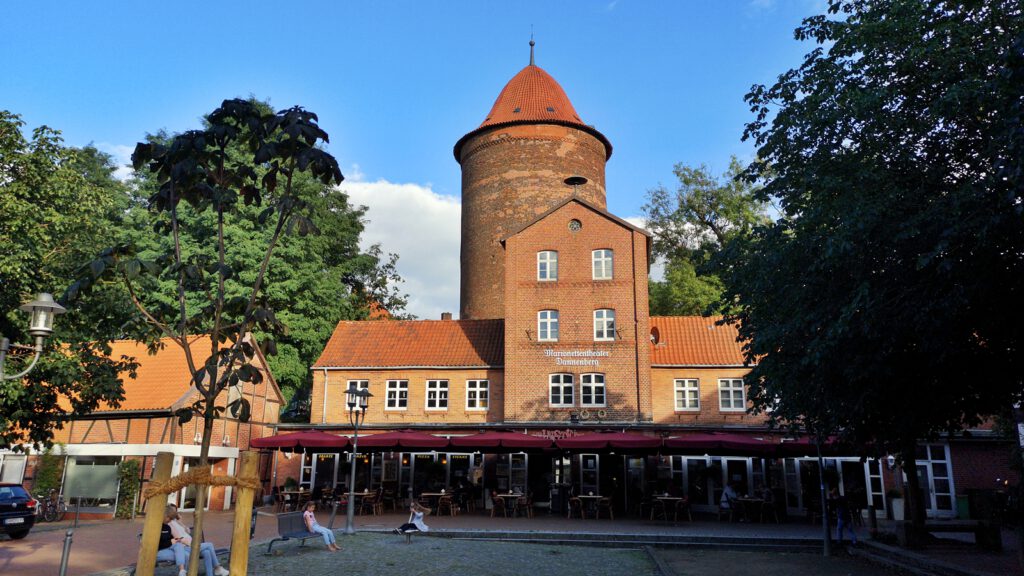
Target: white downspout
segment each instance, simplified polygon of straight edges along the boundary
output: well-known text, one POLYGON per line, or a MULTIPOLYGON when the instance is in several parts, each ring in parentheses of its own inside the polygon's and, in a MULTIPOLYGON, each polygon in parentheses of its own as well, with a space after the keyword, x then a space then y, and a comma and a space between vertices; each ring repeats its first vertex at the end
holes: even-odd
POLYGON ((326 423, 326 413, 327 399, 328 377, 328 373, 327 368, 323 368, 323 377, 324 383, 323 402, 321 422, 322 424, 326 423))

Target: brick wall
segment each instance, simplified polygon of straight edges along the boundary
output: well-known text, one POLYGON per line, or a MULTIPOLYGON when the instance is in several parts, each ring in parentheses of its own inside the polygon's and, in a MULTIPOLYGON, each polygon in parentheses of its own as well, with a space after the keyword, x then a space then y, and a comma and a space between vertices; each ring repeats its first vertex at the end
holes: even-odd
POLYGON ((397 425, 443 423, 469 423, 500 422, 502 418, 504 394, 504 370, 479 368, 465 369, 398 369, 372 370, 328 370, 326 374, 327 390, 326 402, 327 410, 324 414, 324 389, 325 375, 323 370, 314 370, 311 403, 311 423, 318 424, 324 423, 349 426, 345 394, 350 380, 369 380, 369 390, 373 396, 370 400, 365 420, 366 424, 386 424, 397 425), (489 380, 490 407, 486 410, 466 410, 466 380, 489 380), (448 380, 448 409, 426 409, 426 388, 428 380, 448 380), (387 409, 387 384, 388 380, 408 380, 408 398, 406 410, 387 409))
POLYGON ((651 371, 653 394, 654 422, 658 424, 690 426, 716 426, 720 425, 741 426, 761 426, 767 421, 765 415, 753 415, 741 412, 721 410, 719 391, 719 379, 730 379, 741 378, 750 370, 746 368, 695 368, 681 367, 673 368, 653 367, 651 371), (678 379, 698 380, 700 401, 698 410, 675 408, 675 382, 678 379))
POLYGON ((996 479, 1010 479, 1010 486, 1016 486, 1020 480, 1019 475, 1010 469, 1010 447, 1009 443, 950 442, 950 455, 952 462, 954 485, 957 494, 965 494, 968 489, 997 489, 996 479))
POLYGON ((511 126, 482 132, 467 141, 461 150, 462 185, 461 302, 461 318, 501 318, 504 311, 502 301, 504 294, 503 256, 500 240, 573 194, 573 190, 564 184, 564 178, 575 175, 585 176, 590 182, 578 188, 580 197, 601 208, 605 208, 605 147, 597 138, 579 129, 555 125, 538 124, 511 126))
POLYGON ((579 203, 570 202, 508 240, 506 244, 505 265, 507 282, 505 288, 505 358, 506 373, 505 420, 567 421, 572 413, 586 408, 588 412, 603 412, 602 421, 634 421, 639 410, 647 420, 651 414, 650 377, 648 339, 646 236, 579 203), (574 376, 574 406, 551 408, 549 400, 549 375, 553 373, 568 373, 574 376), (580 375, 599 372, 605 376, 606 406, 581 406, 580 375), (598 309, 615 310, 616 340, 595 342, 593 313, 598 309), (537 314, 540 310, 559 310, 559 338, 557 342, 538 341, 537 314), (613 279, 594 281, 592 273, 592 250, 610 248, 613 252, 613 279), (537 251, 554 250, 558 252, 558 277, 556 281, 538 281, 537 276, 537 251), (548 355, 548 350, 558 352, 579 350, 596 352, 603 356, 571 358, 597 362, 597 366, 560 365, 555 356, 548 355), (569 222, 575 219, 581 222, 579 231, 570 231, 569 222))

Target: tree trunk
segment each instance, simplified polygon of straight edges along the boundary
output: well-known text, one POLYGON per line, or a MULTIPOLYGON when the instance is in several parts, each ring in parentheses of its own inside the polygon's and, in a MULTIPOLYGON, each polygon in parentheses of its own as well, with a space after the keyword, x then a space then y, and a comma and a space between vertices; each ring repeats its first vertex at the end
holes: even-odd
POLYGON ((921 496, 920 483, 916 467, 916 441, 904 447, 903 456, 903 470, 906 474, 907 480, 905 484, 905 505, 909 510, 909 519, 915 527, 923 527, 925 523, 925 508, 921 496))
MULTIPOLYGON (((196 488, 196 500, 194 516, 193 539, 188 566, 188 576, 198 576, 200 556, 200 546, 202 542, 204 513, 207 497, 207 487, 198 484, 196 488)), ((204 424, 199 467, 208 469, 208 456, 214 421, 208 411, 204 416, 204 424)), ((208 401, 208 405, 213 403, 208 401)))

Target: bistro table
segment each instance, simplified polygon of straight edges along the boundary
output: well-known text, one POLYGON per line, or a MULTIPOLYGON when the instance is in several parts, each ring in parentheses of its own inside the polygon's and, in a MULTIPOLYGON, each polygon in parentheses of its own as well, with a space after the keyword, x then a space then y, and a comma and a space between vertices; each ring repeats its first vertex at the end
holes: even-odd
POLYGON ((740 517, 748 521, 755 522, 759 522, 762 508, 766 502, 763 498, 751 497, 740 497, 733 500, 738 504, 740 517))
POLYGON ((311 493, 309 490, 302 489, 298 490, 284 490, 280 492, 282 500, 282 511, 288 511, 284 509, 291 506, 291 510, 301 510, 302 506, 309 500, 311 493))
MULTIPOLYGON (((656 496, 656 500, 660 502, 662 514, 665 520, 668 520, 669 510, 671 508, 673 516, 673 520, 675 520, 675 509, 679 502, 683 500, 683 497, 675 496, 665 494, 663 495, 656 496)), ((652 508, 651 519, 653 520, 657 511, 657 508, 652 508)))
POLYGON ((584 503, 587 513, 596 519, 597 515, 597 503, 605 496, 588 493, 589 494, 576 496, 584 503))
POLYGON ((426 499, 432 514, 437 514, 437 503, 440 497, 450 495, 447 491, 442 491, 440 492, 420 492, 420 499, 426 499))
POLYGON ((506 517, 513 517, 515 510, 515 506, 518 499, 524 495, 518 492, 509 492, 507 493, 495 493, 494 498, 501 503, 500 505, 504 506, 505 514, 506 517))

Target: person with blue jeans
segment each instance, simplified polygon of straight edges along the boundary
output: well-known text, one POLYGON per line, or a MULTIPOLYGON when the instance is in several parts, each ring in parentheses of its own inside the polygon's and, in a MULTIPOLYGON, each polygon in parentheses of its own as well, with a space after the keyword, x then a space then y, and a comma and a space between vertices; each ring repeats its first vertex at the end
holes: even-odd
POLYGON ((328 551, 334 552, 340 550, 335 541, 335 535, 331 530, 318 524, 314 512, 317 505, 311 501, 306 504, 305 510, 303 515, 305 524, 309 532, 314 533, 318 533, 322 536, 328 551))
POLYGON ((174 537, 169 523, 172 518, 169 509, 165 511, 164 523, 162 524, 156 559, 159 561, 173 561, 177 567, 179 576, 184 576, 186 573, 185 567, 187 559, 186 547, 181 543, 179 538, 174 537))
MULTIPOLYGON (((183 549, 184 556, 187 558, 191 552, 192 538, 187 528, 181 522, 176 506, 172 504, 166 507, 165 515, 167 524, 171 531, 172 536, 183 549)), ((229 576, 229 571, 219 564, 214 545, 210 542, 201 542, 200 547, 200 556, 204 563, 206 576, 229 576)))
POLYGON ((830 503, 836 515, 837 526, 836 531, 836 537, 839 543, 842 544, 844 528, 849 531, 853 545, 857 546, 857 537, 852 524, 852 516, 848 501, 844 496, 839 494, 838 488, 833 487, 830 492, 829 499, 830 503))

